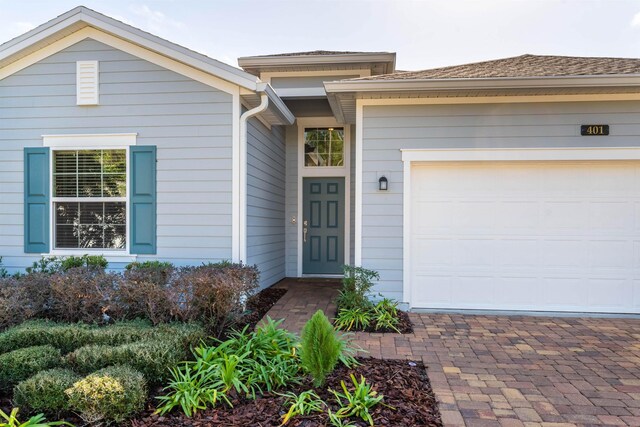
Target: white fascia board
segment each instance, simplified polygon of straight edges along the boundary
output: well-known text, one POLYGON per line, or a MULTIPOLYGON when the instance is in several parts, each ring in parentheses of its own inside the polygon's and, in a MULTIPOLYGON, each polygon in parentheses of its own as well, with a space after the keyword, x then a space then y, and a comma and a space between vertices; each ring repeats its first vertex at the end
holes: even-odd
POLYGON ((324 83, 326 93, 363 92, 404 92, 456 90, 514 89, 565 88, 611 87, 640 86, 640 75, 609 75, 550 77, 515 78, 491 78, 457 79, 374 80, 348 80, 328 82, 324 83))
POLYGON ((0 60, 2 60, 75 24, 82 22, 97 29, 101 30, 158 53, 191 66, 248 89, 255 90, 259 79, 251 74, 155 36, 84 7, 78 7, 59 17, 42 25, 20 37, 15 39, 0 47, 0 60))
POLYGON ((239 66, 244 68, 267 67, 275 66, 282 67, 298 65, 321 65, 334 64, 357 63, 371 63, 390 62, 395 66, 396 53, 360 53, 358 54, 313 55, 271 56, 273 57, 242 57, 238 59, 239 66))
POLYGON ((44 147, 62 148, 83 146, 90 147, 119 147, 136 145, 137 139, 137 133, 113 133, 111 134, 69 134, 47 135, 42 135, 43 143, 44 147))
POLYGON ((257 93, 264 93, 268 96, 269 100, 269 105, 273 105, 278 114, 283 120, 286 124, 290 125, 295 122, 295 117, 291 111, 288 108, 284 102, 276 93, 273 88, 269 84, 265 83, 258 83, 256 89, 257 93))

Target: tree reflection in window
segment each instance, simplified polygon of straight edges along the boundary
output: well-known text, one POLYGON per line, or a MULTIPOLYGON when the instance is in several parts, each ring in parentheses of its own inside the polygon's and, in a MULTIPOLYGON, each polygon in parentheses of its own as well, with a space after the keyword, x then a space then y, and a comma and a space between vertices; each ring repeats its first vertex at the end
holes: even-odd
POLYGON ((312 167, 318 166, 323 167, 329 166, 338 167, 344 166, 344 128, 306 128, 304 133, 305 143, 305 166, 312 167))

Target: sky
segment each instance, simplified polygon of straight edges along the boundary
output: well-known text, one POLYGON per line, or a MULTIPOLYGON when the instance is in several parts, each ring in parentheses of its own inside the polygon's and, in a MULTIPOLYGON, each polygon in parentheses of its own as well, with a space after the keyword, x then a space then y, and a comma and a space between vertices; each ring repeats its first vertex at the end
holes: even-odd
POLYGON ((388 51, 397 53, 397 70, 417 70, 527 54, 626 57, 640 58, 640 0, 331 0, 143 0, 0 0, 0 43, 7 41, 79 5, 83 5, 154 34, 237 67, 237 58, 243 56, 314 50, 388 51))

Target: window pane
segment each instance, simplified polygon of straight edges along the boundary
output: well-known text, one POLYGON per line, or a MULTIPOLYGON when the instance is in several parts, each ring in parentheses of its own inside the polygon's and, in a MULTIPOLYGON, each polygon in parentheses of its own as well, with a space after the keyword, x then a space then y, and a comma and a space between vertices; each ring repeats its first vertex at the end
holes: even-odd
POLYGON ((54 173, 76 173, 77 167, 77 151, 54 151, 54 173))
POLYGON ((103 175, 103 197, 126 197, 126 174, 113 174, 111 175, 103 175))
POLYGON ((107 249, 124 249, 126 245, 126 202, 74 202, 72 203, 55 203, 55 239, 57 248, 84 248, 107 249))
POLYGON ((344 130, 341 128, 316 128, 314 129, 305 129, 305 166, 344 166, 344 130))
POLYGON ((78 197, 102 197, 102 177, 99 173, 97 174, 80 174, 78 177, 78 197))
POLYGON ((101 162, 102 150, 91 150, 89 151, 78 151, 78 172, 82 174, 83 173, 101 173, 101 162))
POLYGON ((121 173, 121 174, 126 172, 126 154, 125 150, 103 150, 103 172, 106 173, 121 173))
POLYGON ((77 197, 77 175, 54 175, 54 197, 77 197))

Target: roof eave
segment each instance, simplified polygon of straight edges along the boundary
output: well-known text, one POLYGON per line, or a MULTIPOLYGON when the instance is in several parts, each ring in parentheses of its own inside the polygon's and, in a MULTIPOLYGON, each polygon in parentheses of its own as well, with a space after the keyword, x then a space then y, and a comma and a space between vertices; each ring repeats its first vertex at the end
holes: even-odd
POLYGON ((320 55, 295 55, 287 56, 259 57, 255 56, 238 58, 238 65, 244 69, 259 69, 264 68, 279 67, 283 68, 295 66, 319 66, 326 65, 382 63, 387 64, 387 73, 395 71, 396 53, 364 53, 362 54, 342 54, 320 55))
POLYGON ((51 37, 69 27, 80 22, 124 39, 148 49, 172 58, 193 67, 209 73, 247 89, 255 90, 259 80, 254 76, 246 72, 158 37, 101 14, 85 7, 80 6, 20 36, 9 41, 0 46, 0 61, 16 54, 34 44, 51 37))
POLYGON ((640 74, 631 75, 609 75, 544 77, 466 78, 444 79, 403 79, 387 80, 383 79, 377 80, 348 80, 328 82, 324 83, 326 93, 365 92, 395 92, 416 91, 427 92, 431 90, 458 90, 473 89, 478 90, 485 89, 526 89, 541 88, 594 87, 640 86, 640 74))

